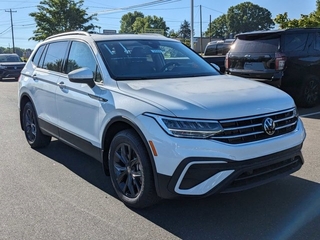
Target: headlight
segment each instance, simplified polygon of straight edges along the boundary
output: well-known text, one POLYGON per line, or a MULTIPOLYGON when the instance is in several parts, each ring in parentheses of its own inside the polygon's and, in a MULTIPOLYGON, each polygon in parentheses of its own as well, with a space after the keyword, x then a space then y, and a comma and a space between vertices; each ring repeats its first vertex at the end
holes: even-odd
POLYGON ((179 118, 173 118, 162 116, 147 113, 143 115, 149 116, 155 119, 159 124, 168 134, 176 137, 193 138, 209 138, 223 131, 223 129, 219 122, 215 121, 205 120, 183 119, 179 118))

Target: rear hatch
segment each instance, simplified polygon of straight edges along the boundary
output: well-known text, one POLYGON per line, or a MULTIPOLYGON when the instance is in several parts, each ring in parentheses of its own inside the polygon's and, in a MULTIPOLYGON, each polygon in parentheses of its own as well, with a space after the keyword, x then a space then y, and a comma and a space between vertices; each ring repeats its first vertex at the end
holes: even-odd
POLYGON ((283 65, 285 61, 284 56, 279 52, 280 46, 280 33, 255 33, 253 34, 248 34, 238 35, 231 49, 226 57, 226 63, 227 73, 243 77, 250 78, 262 79, 267 80, 274 80, 275 73, 279 72, 283 69, 283 65))

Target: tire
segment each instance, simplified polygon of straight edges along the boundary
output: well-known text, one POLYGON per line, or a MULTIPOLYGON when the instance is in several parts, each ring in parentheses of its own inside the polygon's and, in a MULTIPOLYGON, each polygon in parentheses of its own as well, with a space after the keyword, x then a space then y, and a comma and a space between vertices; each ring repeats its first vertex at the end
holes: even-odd
POLYGON ((319 95, 320 97, 319 91, 320 87, 320 83, 318 78, 314 76, 310 76, 306 78, 302 86, 300 94, 297 100, 299 106, 304 107, 312 107, 318 104, 319 102, 319 95))
POLYGON ((40 130, 35 110, 31 102, 29 102, 24 106, 22 119, 23 123, 23 127, 25 134, 25 136, 29 144, 32 148, 38 148, 45 147, 49 144, 51 140, 51 136, 44 135, 40 130))
POLYGON ((135 131, 131 129, 127 130, 124 130, 115 135, 111 143, 109 153, 109 166, 111 181, 117 195, 122 202, 129 207, 136 208, 143 208, 151 206, 157 203, 160 199, 156 194, 154 181, 150 159, 149 158, 145 147, 142 141, 135 131))

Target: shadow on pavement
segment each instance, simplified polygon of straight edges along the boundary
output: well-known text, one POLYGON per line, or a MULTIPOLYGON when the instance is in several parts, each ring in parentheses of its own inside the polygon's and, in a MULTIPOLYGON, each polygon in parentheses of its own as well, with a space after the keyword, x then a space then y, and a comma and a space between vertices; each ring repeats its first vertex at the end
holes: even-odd
MULTIPOLYGON (((273 240, 298 239, 320 239, 320 184, 292 176, 282 179, 257 188, 241 192, 215 195, 207 198, 197 199, 164 200, 154 207, 146 209, 133 211, 181 239, 269 239, 273 240)), ((116 197, 109 178, 104 175, 101 163, 58 141, 52 141, 49 147, 38 151, 53 160, 63 165, 82 178, 111 196, 116 197)))

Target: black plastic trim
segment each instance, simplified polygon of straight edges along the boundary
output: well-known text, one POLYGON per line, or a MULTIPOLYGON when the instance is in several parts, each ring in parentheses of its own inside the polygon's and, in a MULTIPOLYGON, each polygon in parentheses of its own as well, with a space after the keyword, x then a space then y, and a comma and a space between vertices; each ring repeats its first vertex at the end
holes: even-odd
POLYGON ((172 176, 167 176, 162 174, 158 174, 159 186, 159 193, 162 198, 196 197, 205 197, 216 193, 225 192, 231 192, 240 191, 252 188, 275 180, 288 175, 300 169, 304 162, 304 160, 301 152, 302 144, 287 150, 257 158, 240 161, 236 161, 222 158, 187 158, 182 161, 177 168, 172 176), (227 163, 212 164, 212 169, 216 169, 218 171, 231 170, 235 170, 232 174, 206 194, 200 196, 188 195, 182 195, 175 192, 174 189, 179 178, 182 172, 190 162, 197 162, 199 161, 223 161, 227 163), (266 167, 289 160, 287 159, 296 160, 296 165, 288 170, 277 175, 275 175, 254 183, 234 188, 230 188, 234 180, 244 172, 266 167))

